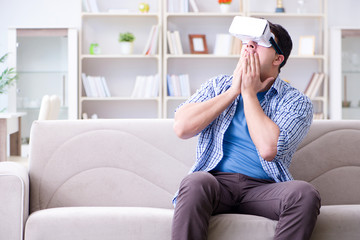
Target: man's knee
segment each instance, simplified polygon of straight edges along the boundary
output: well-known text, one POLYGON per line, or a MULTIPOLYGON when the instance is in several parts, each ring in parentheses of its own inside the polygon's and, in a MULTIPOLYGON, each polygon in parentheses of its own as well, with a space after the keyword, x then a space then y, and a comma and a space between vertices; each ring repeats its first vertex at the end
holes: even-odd
POLYGON ((179 196, 184 195, 188 195, 195 199, 197 198, 208 197, 206 198, 212 197, 216 194, 219 188, 219 184, 215 177, 211 174, 207 172, 203 172, 201 171, 199 172, 195 172, 190 174, 183 179, 180 185, 179 194, 179 196))
POLYGON ((311 211, 315 210, 318 212, 321 204, 321 200, 319 192, 317 191, 313 185, 304 181, 294 181, 290 197, 294 204, 297 202, 297 203, 301 203, 301 204, 305 211, 307 209, 311 211))

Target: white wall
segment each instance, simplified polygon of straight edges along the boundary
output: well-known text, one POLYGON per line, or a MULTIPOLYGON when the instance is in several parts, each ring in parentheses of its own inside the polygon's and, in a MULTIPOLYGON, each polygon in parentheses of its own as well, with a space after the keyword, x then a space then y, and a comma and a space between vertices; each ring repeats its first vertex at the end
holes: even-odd
MULTIPOLYGON (((337 26, 360 27, 360 16, 359 12, 360 6, 360 1, 358 0, 328 0, 328 23, 329 27, 337 26)), ((306 0, 309 1, 311 0, 306 0)))

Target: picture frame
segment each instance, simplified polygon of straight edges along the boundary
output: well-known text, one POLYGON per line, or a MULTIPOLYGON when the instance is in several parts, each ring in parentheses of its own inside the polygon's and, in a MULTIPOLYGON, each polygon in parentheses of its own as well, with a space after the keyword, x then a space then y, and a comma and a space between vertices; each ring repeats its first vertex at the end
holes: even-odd
POLYGON ((192 55, 193 54, 208 54, 208 49, 206 41, 206 35, 202 34, 189 34, 190 50, 192 55))
POLYGON ((299 40, 299 49, 298 54, 301 55, 307 55, 307 56, 311 55, 311 56, 315 54, 315 36, 301 36, 299 40))

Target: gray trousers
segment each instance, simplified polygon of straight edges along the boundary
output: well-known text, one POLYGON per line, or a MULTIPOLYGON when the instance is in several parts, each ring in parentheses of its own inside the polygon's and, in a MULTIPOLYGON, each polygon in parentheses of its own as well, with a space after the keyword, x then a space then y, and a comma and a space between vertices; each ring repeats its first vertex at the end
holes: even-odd
POLYGON ((320 197, 318 191, 309 183, 302 181, 292 181, 277 183, 273 181, 253 178, 237 173, 230 173, 216 172, 212 173, 204 172, 196 172, 185 177, 181 183, 173 220, 172 231, 172 240, 206 240, 208 231, 209 220, 212 215, 230 213, 248 214, 262 216, 274 220, 278 220, 274 239, 281 240, 300 240, 310 239, 314 227, 319 213, 320 205, 320 197))

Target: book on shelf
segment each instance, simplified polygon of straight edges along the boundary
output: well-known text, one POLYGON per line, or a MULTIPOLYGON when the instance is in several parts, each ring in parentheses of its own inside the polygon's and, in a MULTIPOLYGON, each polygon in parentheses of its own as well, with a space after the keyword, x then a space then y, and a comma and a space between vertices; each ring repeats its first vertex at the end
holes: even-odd
POLYGON ((103 88, 105 93, 105 97, 111 97, 111 94, 105 78, 106 77, 101 77, 101 84, 103 88))
POLYGON ((187 74, 182 74, 178 75, 172 74, 173 75, 168 74, 167 77, 167 82, 168 96, 177 97, 189 97, 191 93, 190 88, 189 75, 187 74))
POLYGON ((179 31, 174 31, 175 37, 176 48, 178 52, 177 54, 181 54, 179 55, 183 54, 183 50, 181 42, 180 35, 179 31))
POLYGON ((320 94, 320 92, 321 86, 322 86, 325 79, 325 73, 321 72, 323 73, 319 73, 319 78, 318 76, 316 83, 315 81, 315 85, 311 96, 310 97, 311 99, 316 97, 316 96, 320 94))
POLYGON ((189 12, 189 0, 167 0, 168 6, 168 12, 175 13, 184 13, 189 12))
POLYGON ((144 55, 155 55, 157 54, 158 46, 159 31, 160 27, 159 25, 153 25, 151 28, 149 36, 143 52, 144 55))
POLYGON ((83 0, 85 10, 88 12, 98 13, 99 11, 98 5, 97 4, 97 0, 83 0))
POLYGON ((189 2, 194 13, 195 12, 199 12, 199 10, 195 0, 189 0, 189 2))
POLYGON ((233 37, 232 41, 232 45, 231 54, 234 55, 240 55, 241 53, 242 45, 243 45, 241 40, 240 39, 233 36, 232 39, 233 37))
POLYGON ((135 82, 133 90, 131 96, 131 98, 151 98, 158 97, 159 93, 159 89, 160 79, 158 74, 154 75, 144 76, 137 76, 135 82))
POLYGON ((325 74, 324 73, 314 72, 305 89, 304 94, 310 98, 311 99, 312 99, 317 96, 318 91, 319 93, 320 88, 323 83, 325 78, 325 74))
POLYGON ((310 97, 310 93, 312 90, 314 84, 314 80, 318 75, 318 73, 314 72, 311 77, 308 83, 305 88, 304 93, 306 96, 310 97))
POLYGON ((86 96, 89 97, 111 97, 111 94, 104 76, 88 76, 84 73, 82 73, 82 80, 86 96))
POLYGON ((167 31, 167 36, 169 52, 171 54, 175 54, 175 51, 172 39, 172 36, 170 31, 167 31))
POLYGON ((82 73, 82 81, 85 93, 86 96, 90 96, 92 95, 90 86, 85 73, 82 73))
POLYGON ((232 36, 229 34, 216 34, 216 37, 214 50, 213 54, 216 55, 230 55, 232 52, 232 48, 233 36, 232 36))
POLYGON ((169 49, 170 54, 181 55, 183 54, 183 50, 181 42, 180 35, 179 31, 175 31, 171 32, 172 31, 167 31, 167 37, 169 49))

